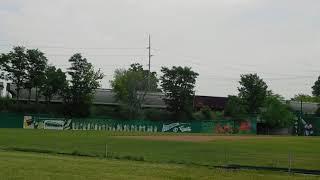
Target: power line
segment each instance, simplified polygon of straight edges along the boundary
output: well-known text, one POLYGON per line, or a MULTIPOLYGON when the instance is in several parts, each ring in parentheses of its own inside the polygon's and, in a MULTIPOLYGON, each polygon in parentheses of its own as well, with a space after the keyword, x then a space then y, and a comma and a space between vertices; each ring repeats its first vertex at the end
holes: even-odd
MULTIPOLYGON (((40 46, 34 45, 21 45, 23 46, 34 47, 38 48, 51 49, 81 49, 98 50, 143 50, 144 48, 127 47, 115 47, 117 48, 109 47, 76 47, 60 46, 54 46, 38 45, 40 46)), ((8 44, 0 44, 0 46, 7 47, 15 46, 16 45, 8 44)))
MULTIPOLYGON (((273 73, 262 71, 256 72, 258 71, 252 70, 246 70, 248 67, 255 68, 259 65, 237 64, 239 65, 232 64, 228 64, 230 65, 224 65, 228 67, 225 69, 231 69, 236 70, 247 73, 257 73, 273 75, 279 77, 270 77, 264 78, 262 79, 277 81, 289 80, 302 79, 313 78, 316 76, 307 75, 287 74, 277 73, 273 73)), ((77 47, 55 46, 42 46, 42 48, 47 48, 68 49, 145 49, 143 48, 116 48, 94 47, 77 47)), ((204 67, 208 67, 207 64, 193 61, 194 60, 200 60, 199 57, 193 57, 174 55, 169 55, 171 56, 175 56, 184 59, 188 59, 188 60, 192 66, 194 65, 204 67)), ((120 57, 126 57, 126 56, 130 57, 134 56, 139 57, 143 57, 146 55, 138 54, 85 54, 88 56, 108 56, 113 57, 111 56, 120 57)), ((151 49, 155 50, 151 48, 151 38, 149 34, 149 46, 147 47, 148 51, 148 68, 149 74, 151 71, 151 57, 153 56, 151 53, 151 49)), ((66 56, 70 57, 73 55, 71 54, 47 54, 45 55, 52 56, 66 56)), ((217 79, 220 78, 222 80, 229 79, 229 80, 234 78, 228 78, 218 77, 218 78, 208 77, 213 79, 217 79)), ((97 64, 106 67, 112 67, 112 65, 101 64, 97 64)), ((313 73, 318 72, 315 70, 313 71, 308 71, 308 73, 315 72, 313 73)), ((123 67, 125 66, 123 65, 119 65, 119 67, 123 67)), ((200 76, 203 78, 209 79, 206 77, 200 76)), ((153 64, 153 66, 158 67, 157 65, 153 64)), ((7 45, 0 45, 1 46, 9 46, 7 45)), ((67 65, 60 65, 63 66, 69 66, 67 65)), ((126 65, 125 65, 126 68, 128 66, 126 65)), ((96 63, 92 63, 94 64, 96 65, 96 63)), ((118 65, 114 65, 115 67, 118 65)), ((161 65, 158 66, 161 67, 161 65)))
MULTIPOLYGON (((137 56, 141 57, 142 56, 146 56, 141 54, 136 54, 132 55, 131 53, 131 55, 127 54, 84 54, 87 56, 121 56, 119 57, 124 56, 131 56, 129 57, 134 56, 138 57, 137 56)), ((70 57, 74 54, 46 54, 44 55, 51 56, 70 56, 70 57)))

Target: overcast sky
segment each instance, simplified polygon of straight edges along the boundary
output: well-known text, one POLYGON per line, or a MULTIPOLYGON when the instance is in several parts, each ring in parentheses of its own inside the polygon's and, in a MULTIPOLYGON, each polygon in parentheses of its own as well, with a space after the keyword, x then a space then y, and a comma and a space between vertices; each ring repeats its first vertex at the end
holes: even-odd
POLYGON ((0 0, 0 53, 7 52, 15 45, 23 45, 29 48, 38 48, 46 53, 50 63, 62 68, 68 67, 68 57, 77 52, 81 53, 98 68, 102 69, 106 76, 102 83, 104 88, 109 88, 109 82, 115 68, 127 67, 131 62, 138 62, 146 66, 148 62, 147 50, 148 34, 151 34, 152 46, 152 70, 159 72, 161 66, 170 66, 175 65, 190 66, 200 74, 197 83, 196 93, 200 95, 225 96, 236 93, 240 74, 256 72, 263 78, 274 92, 281 94, 288 98, 298 93, 304 93, 311 94, 311 87, 320 73, 320 0, 314 0, 53 0, 0 0))

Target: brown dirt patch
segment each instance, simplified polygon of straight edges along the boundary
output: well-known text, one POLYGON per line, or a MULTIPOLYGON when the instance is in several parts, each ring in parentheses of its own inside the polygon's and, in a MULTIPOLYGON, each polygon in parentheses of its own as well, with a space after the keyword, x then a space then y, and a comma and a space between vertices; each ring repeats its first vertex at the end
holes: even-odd
POLYGON ((261 138, 270 138, 268 137, 247 136, 208 136, 190 135, 182 135, 172 136, 168 136, 162 135, 164 136, 117 136, 118 138, 135 139, 151 140, 162 141, 175 141, 194 142, 205 142, 221 140, 243 140, 261 138))

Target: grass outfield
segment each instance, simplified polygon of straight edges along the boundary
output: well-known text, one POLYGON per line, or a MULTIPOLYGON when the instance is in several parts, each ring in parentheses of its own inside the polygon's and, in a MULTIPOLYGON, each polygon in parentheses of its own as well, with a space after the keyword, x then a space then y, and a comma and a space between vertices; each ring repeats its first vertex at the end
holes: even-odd
POLYGON ((260 137, 256 136, 237 139, 237 135, 232 139, 227 140, 219 139, 209 142, 191 142, 161 141, 121 138, 115 136, 142 135, 148 135, 139 133, 120 133, 92 131, 54 131, 34 130, 12 129, 0 129, 0 149, 11 150, 16 149, 34 151, 45 151, 59 153, 78 154, 103 157, 105 154, 105 145, 108 144, 108 152, 113 158, 142 160, 146 162, 174 163, 178 164, 209 165, 221 165, 232 164, 275 167, 288 167, 288 155, 290 152, 293 156, 293 161, 292 168, 296 168, 320 170, 320 137, 260 137))
POLYGON ((31 179, 35 180, 52 179, 70 180, 75 179, 142 179, 220 179, 218 180, 231 179, 243 180, 252 179, 264 180, 291 179, 297 180, 308 179, 312 180, 320 178, 316 176, 290 175, 285 173, 278 173, 259 171, 236 171, 216 169, 211 169, 203 167, 158 163, 139 162, 123 160, 110 160, 94 158, 76 157, 57 155, 53 155, 18 152, 0 152, 0 179, 31 179))

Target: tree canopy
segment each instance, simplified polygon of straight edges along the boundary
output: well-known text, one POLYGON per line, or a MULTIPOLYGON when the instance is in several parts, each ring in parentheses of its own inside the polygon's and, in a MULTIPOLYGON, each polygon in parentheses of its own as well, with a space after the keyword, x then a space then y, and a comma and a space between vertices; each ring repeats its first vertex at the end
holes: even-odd
POLYGON ((295 116, 294 115, 290 110, 288 106, 279 100, 278 96, 268 96, 263 107, 263 109, 261 113, 261 117, 266 123, 269 128, 277 128, 288 127, 293 124, 295 116))
POLYGON ((320 96, 320 75, 317 80, 317 82, 316 80, 313 87, 312 85, 312 94, 315 96, 320 96))
POLYGON ((268 93, 268 87, 266 83, 256 74, 242 74, 239 83, 240 83, 240 87, 238 87, 239 92, 239 96, 242 100, 244 104, 247 108, 247 112, 252 114, 261 112, 260 111, 260 109, 263 105, 265 101, 266 97, 268 93))
POLYGON ((17 46, 12 49, 9 53, 0 55, 0 64, 1 78, 5 79, 13 83, 16 87, 16 96, 18 101, 19 99, 21 89, 29 89, 29 103, 30 101, 32 87, 36 89, 36 102, 38 102, 38 96, 39 98, 38 89, 46 98, 47 102, 50 102, 53 96, 58 94, 63 97, 65 104, 68 104, 70 108, 66 111, 78 115, 88 115, 89 107, 92 103, 93 96, 97 88, 100 87, 100 81, 103 77, 103 73, 94 70, 93 65, 87 61, 87 59, 82 57, 81 54, 74 54, 69 60, 71 67, 67 70, 71 80, 67 82, 66 74, 61 69, 57 69, 53 66, 48 66, 46 61, 48 61, 43 52, 37 49, 30 49, 26 50, 26 48, 17 46), (73 113, 74 110, 78 111, 80 113, 73 113))
POLYGON ((5 65, 7 62, 8 58, 6 56, 8 55, 4 54, 0 54, 0 79, 4 79, 5 77, 5 65))
POLYGON ((162 89, 165 94, 165 98, 164 100, 167 105, 169 110, 176 113, 182 112, 186 112, 191 111, 195 92, 194 88, 195 88, 196 79, 199 74, 195 72, 189 67, 173 66, 172 68, 162 67, 161 71, 163 74, 160 79, 161 81, 161 85, 162 89))
POLYGON ((28 60, 25 48, 17 46, 13 48, 13 51, 11 51, 7 54, 3 54, 1 59, 2 59, 3 64, 5 72, 6 70, 5 79, 11 81, 16 85, 16 89, 17 93, 16 98, 19 99, 20 95, 20 91, 24 86, 27 80, 27 74, 26 70, 28 65, 28 60))
POLYGON ((31 90, 34 86, 35 87, 36 93, 36 102, 38 102, 38 88, 44 83, 45 75, 45 71, 47 67, 47 59, 42 52, 37 49, 29 49, 31 50, 27 50, 26 52, 28 63, 26 67, 27 72, 27 80, 25 84, 25 86, 28 90, 29 88, 29 101, 30 99, 31 94, 31 90))
POLYGON ((67 98, 72 101, 67 101, 72 103, 73 107, 70 111, 77 111, 72 113, 75 115, 86 116, 89 112, 89 108, 92 103, 93 97, 97 88, 100 87, 100 81, 105 76, 101 73, 100 69, 97 71, 95 71, 92 64, 88 62, 86 58, 83 58, 81 54, 77 53, 72 56, 69 60, 72 66, 68 69, 68 73, 71 78, 69 86, 68 86, 64 90, 65 103, 67 98))
POLYGON ((305 94, 299 94, 295 95, 293 98, 290 99, 294 101, 311 102, 316 102, 314 103, 319 102, 320 102, 320 97, 317 97, 305 94))
POLYGON ((149 78, 149 74, 148 70, 144 70, 142 65, 135 63, 136 64, 131 64, 130 68, 126 70, 127 69, 117 69, 114 73, 114 78, 110 82, 112 88, 116 95, 117 100, 128 107, 130 114, 132 118, 138 114, 142 107, 146 93, 149 91, 150 92, 158 91, 158 80, 157 76, 155 72, 151 72, 149 78))
POLYGON ((41 87, 40 88, 41 93, 45 96, 47 103, 50 103, 51 100, 54 95, 63 94, 63 90, 65 89, 67 85, 66 74, 60 69, 56 69, 56 67, 54 66, 48 66, 45 72, 44 77, 43 83, 41 87))
POLYGON ((235 118, 241 118, 247 115, 247 108, 244 104, 244 103, 241 98, 240 98, 236 96, 229 96, 228 99, 224 113, 227 117, 228 116, 235 118))

